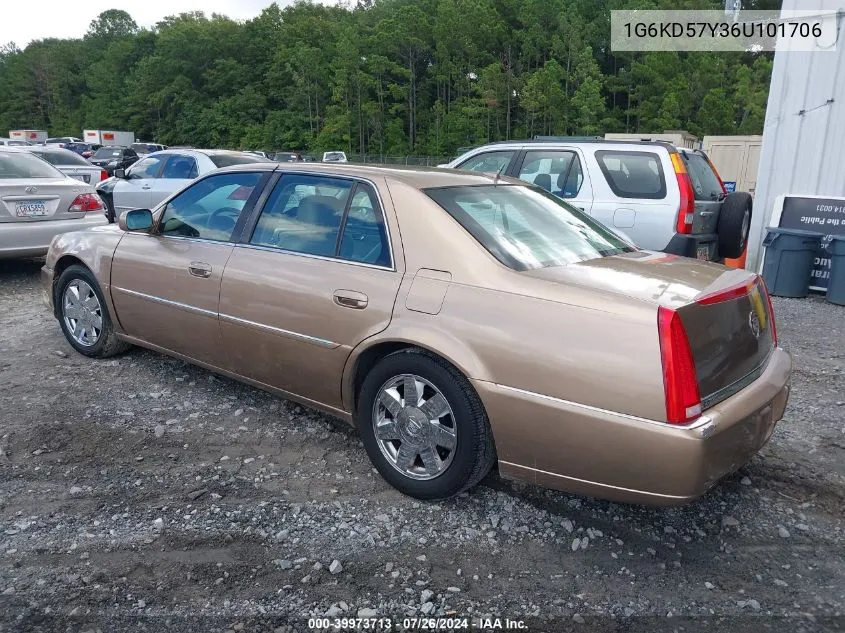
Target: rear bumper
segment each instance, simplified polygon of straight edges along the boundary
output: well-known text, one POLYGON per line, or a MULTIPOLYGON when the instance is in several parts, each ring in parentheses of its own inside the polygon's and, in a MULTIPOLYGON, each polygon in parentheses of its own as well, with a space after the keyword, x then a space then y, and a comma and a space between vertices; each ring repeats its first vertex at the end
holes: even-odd
POLYGON ((0 224, 0 258, 36 257, 45 255, 54 237, 61 234, 73 231, 77 231, 96 226, 109 224, 103 213, 89 213, 83 218, 63 220, 46 220, 35 222, 5 223, 0 224))
POLYGON ((718 234, 713 234, 699 234, 695 235, 675 234, 663 251, 670 254, 693 258, 697 258, 698 250, 699 246, 708 246, 708 261, 719 261, 718 246, 718 234))
POLYGON ((703 495, 723 477, 747 463, 771 437, 776 424, 783 416, 788 397, 791 357, 781 349, 775 349, 761 377, 743 390, 707 410, 701 418, 690 425, 676 426, 603 410, 482 381, 473 382, 488 412, 498 452, 500 472, 505 476, 575 493, 633 503, 672 505, 684 503, 703 495))

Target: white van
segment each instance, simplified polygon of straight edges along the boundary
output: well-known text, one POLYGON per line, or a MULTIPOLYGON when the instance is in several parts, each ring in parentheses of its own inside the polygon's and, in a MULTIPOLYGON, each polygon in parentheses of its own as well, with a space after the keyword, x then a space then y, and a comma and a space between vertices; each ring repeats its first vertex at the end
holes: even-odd
POLYGON ((745 249, 750 226, 751 196, 745 192, 727 193, 721 180, 706 155, 699 150, 675 147, 665 142, 635 142, 580 139, 570 140, 513 141, 489 144, 469 151, 448 163, 446 167, 495 173, 519 178, 567 201, 607 226, 628 237, 642 248, 713 261, 739 257, 745 249))

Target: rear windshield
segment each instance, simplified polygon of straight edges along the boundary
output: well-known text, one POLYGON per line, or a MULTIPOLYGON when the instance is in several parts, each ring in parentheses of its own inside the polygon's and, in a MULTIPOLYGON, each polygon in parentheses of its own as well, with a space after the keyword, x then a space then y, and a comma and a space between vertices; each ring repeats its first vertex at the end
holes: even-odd
POLYGON ((91 163, 72 151, 67 151, 33 151, 32 153, 38 156, 53 165, 61 165, 82 166, 91 167, 91 163))
POLYGON ((240 164, 255 163, 267 163, 266 159, 258 156, 242 153, 230 153, 228 154, 212 154, 208 156, 217 168, 227 167, 240 164))
POLYGON ((660 158, 655 152, 614 151, 602 150, 595 153, 600 167, 611 189, 616 196, 624 198, 657 199, 663 199, 666 195, 666 184, 660 158))
POLYGON ((38 157, 28 153, 24 153, 0 152, 0 179, 54 178, 62 178, 64 175, 48 163, 38 157))
POLYGON ((724 194, 721 184, 709 163, 701 154, 690 152, 681 152, 683 158, 693 187, 695 200, 720 200, 724 194))
POLYGON ((94 158, 108 158, 113 157, 117 158, 121 157, 123 149, 107 148, 101 148, 94 154, 94 158))
POLYGON ((569 264, 636 250, 603 226, 562 200, 536 187, 501 185, 465 186, 426 189, 425 193, 442 207, 502 264, 519 271, 569 264))
POLYGON ((324 161, 333 161, 342 160, 346 158, 344 152, 329 152, 324 155, 324 161))

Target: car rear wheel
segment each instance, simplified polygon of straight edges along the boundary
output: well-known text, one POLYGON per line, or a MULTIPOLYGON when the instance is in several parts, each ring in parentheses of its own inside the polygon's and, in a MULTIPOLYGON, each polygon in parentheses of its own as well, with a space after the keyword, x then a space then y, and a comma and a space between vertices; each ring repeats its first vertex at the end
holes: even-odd
POLYGON ((96 279, 88 269, 80 265, 74 265, 67 268, 61 275, 56 285, 55 303, 61 328, 67 340, 74 349, 86 356, 101 358, 108 357, 127 350, 130 345, 118 339, 114 333, 113 323, 96 279))
POLYGON ((455 495, 475 485, 488 474, 495 461, 495 452, 491 430, 482 403, 467 379, 453 367, 438 357, 421 350, 409 349, 385 356, 364 379, 358 398, 357 421, 364 446, 373 463, 384 478, 402 493, 421 499, 441 499, 455 495))
POLYGON ((746 192, 735 192, 730 194, 725 198, 720 211, 718 224, 719 258, 739 258, 746 248, 750 227, 752 207, 752 197, 746 192))

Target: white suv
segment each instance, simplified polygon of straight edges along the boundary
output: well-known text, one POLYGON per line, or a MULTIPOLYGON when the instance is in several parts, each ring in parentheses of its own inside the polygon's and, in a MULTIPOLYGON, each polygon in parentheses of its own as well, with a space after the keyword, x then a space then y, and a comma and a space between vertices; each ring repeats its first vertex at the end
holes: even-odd
POLYGON ((751 218, 751 196, 745 192, 727 193, 716 171, 703 152, 673 146, 662 142, 633 142, 575 139, 556 141, 513 141, 489 144, 469 151, 446 165, 450 168, 497 173, 522 179, 566 200, 597 220, 629 238, 642 248, 713 261, 739 257, 745 249, 751 218))

